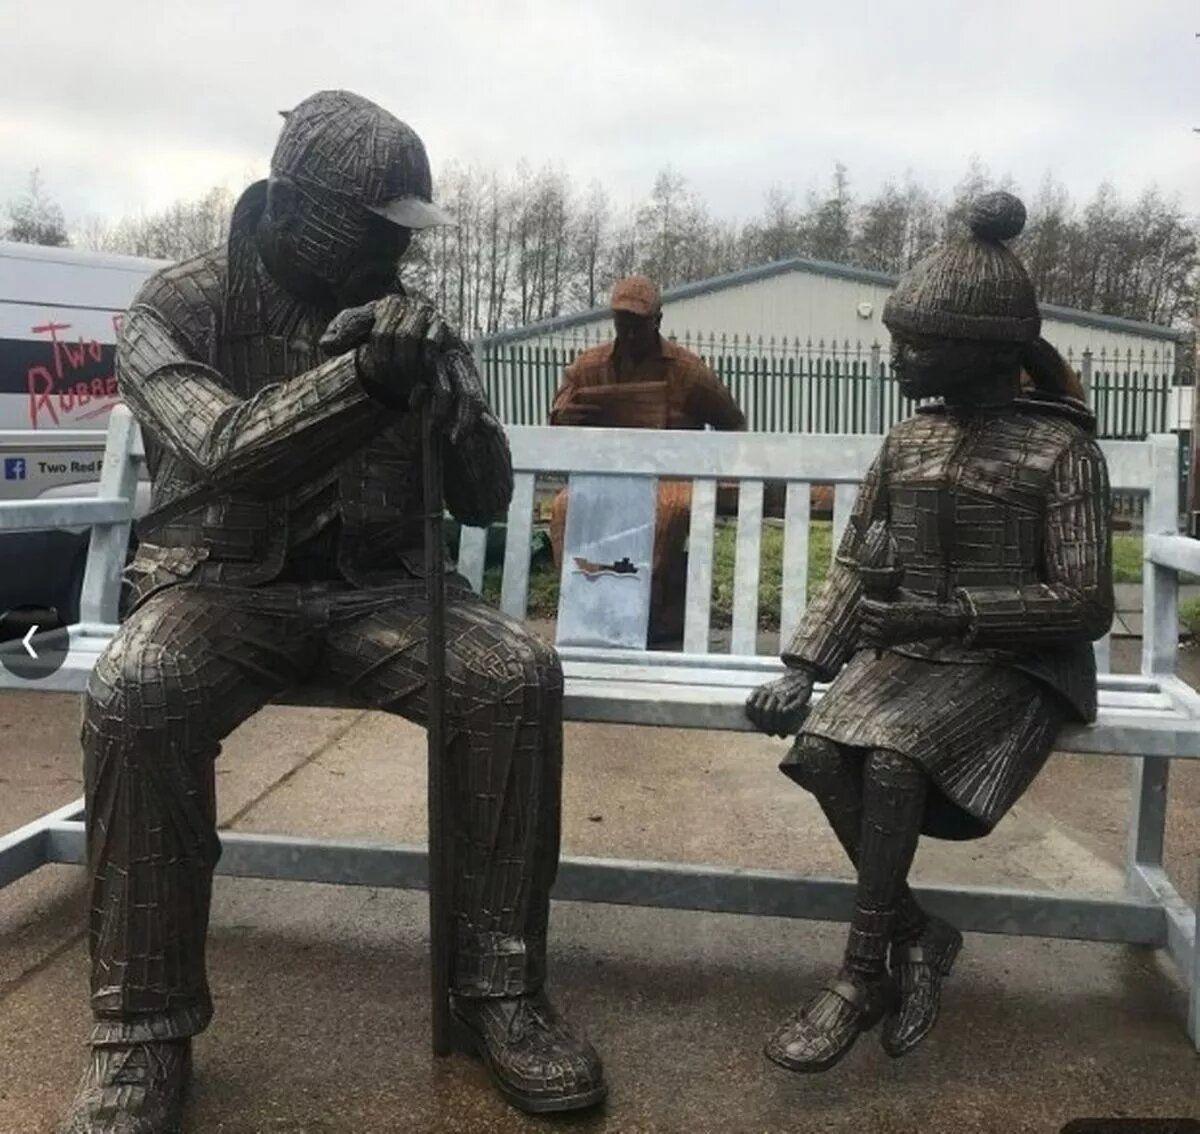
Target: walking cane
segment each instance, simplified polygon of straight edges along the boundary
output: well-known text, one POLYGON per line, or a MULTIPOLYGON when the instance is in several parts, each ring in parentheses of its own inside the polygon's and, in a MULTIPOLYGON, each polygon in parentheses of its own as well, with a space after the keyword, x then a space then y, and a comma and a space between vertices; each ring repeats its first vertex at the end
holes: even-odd
POLYGON ((427 393, 422 402, 423 495, 425 514, 425 569, 428 606, 427 661, 428 867, 428 888, 431 949, 432 1047, 435 1056, 450 1054, 449 1003, 449 972, 452 926, 449 860, 450 848, 444 821, 447 814, 444 739, 445 613, 443 529, 443 474, 441 432, 434 419, 433 400, 427 393))
MULTIPOLYGON (((428 883, 431 947, 432 1047, 435 1055, 449 1055, 449 967, 452 939, 450 849, 443 824, 447 813, 444 743, 445 612, 444 589, 444 559, 442 525, 444 506, 441 434, 435 423, 433 399, 427 389, 421 396, 423 503, 425 515, 425 559, 426 595, 429 608, 427 645, 428 883)), ((333 320, 320 341, 328 356, 350 349, 366 341, 375 320, 373 303, 344 311, 333 320)))

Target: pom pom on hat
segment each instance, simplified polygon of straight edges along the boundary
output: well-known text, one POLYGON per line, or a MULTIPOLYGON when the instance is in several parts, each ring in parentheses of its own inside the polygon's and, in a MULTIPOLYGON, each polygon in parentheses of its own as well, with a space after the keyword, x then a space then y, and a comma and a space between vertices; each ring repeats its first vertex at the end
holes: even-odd
POLYGON ((995 191, 978 197, 970 206, 967 216, 967 223, 973 234, 979 239, 994 242, 1006 241, 1020 234, 1026 224, 1027 212, 1021 200, 1012 194, 1004 191, 995 191))

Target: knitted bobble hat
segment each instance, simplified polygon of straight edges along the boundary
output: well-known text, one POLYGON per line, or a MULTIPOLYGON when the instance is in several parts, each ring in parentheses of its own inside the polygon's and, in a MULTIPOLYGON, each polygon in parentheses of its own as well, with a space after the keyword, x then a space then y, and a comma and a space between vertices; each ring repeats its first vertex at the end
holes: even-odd
POLYGON ((998 190, 975 199, 967 215, 968 232, 943 243, 902 277, 884 305, 883 321, 892 331, 988 341, 1026 343, 1038 338, 1041 321, 1033 286, 1019 258, 1003 243, 1023 231, 1027 211, 1017 196, 998 190))

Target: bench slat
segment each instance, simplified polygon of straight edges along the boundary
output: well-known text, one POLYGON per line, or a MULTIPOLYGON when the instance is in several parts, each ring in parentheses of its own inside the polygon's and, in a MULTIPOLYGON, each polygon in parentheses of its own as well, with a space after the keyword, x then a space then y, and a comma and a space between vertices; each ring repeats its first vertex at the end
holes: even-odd
MULTIPOLYGON (((692 654, 676 651, 655 651, 648 655, 645 651, 613 648, 575 647, 560 647, 559 654, 565 662, 601 663, 642 667, 649 664, 652 669, 691 670, 723 669, 750 670, 761 675, 771 675, 783 671, 782 663, 777 656, 715 653, 692 654)), ((1193 715, 1200 719, 1200 695, 1178 677, 1163 675, 1145 675, 1138 673, 1104 673, 1098 675, 1098 688, 1102 701, 1107 691, 1165 693, 1177 704, 1182 702, 1195 707, 1193 715)))
POLYGON ((464 526, 460 530, 460 539, 457 571, 464 576, 477 593, 482 591, 488 528, 464 526))
POLYGON ((57 530, 98 525, 128 523, 131 516, 131 504, 126 498, 92 497, 68 497, 32 500, 0 501, 0 531, 57 530))
POLYGON ((831 546, 832 554, 836 555, 846 526, 849 520, 857 494, 858 486, 853 484, 840 483, 835 486, 832 531, 832 542, 831 546))
POLYGON ((514 491, 508 514, 503 575, 500 604, 503 611, 513 617, 523 620, 527 611, 535 476, 531 473, 516 473, 514 480, 514 491))
MULTIPOLYGON (((565 715, 567 720, 683 728, 701 728, 747 732, 754 731, 744 713, 746 687, 724 687, 568 678, 565 687, 565 715)), ((1063 728, 1054 746, 1060 752, 1163 756, 1200 759, 1200 723, 1178 714, 1102 708, 1096 725, 1069 724, 1063 728)))
POLYGON ((741 481, 739 496, 731 644, 731 652, 737 654, 756 654, 763 506, 763 481, 754 479, 741 481))
POLYGON ((808 574, 809 538, 811 515, 811 486, 809 482, 789 482, 786 489, 781 601, 781 643, 789 642, 806 606, 808 574))
POLYGON ((716 480, 709 478, 694 480, 693 486, 688 548, 687 579, 685 605, 684 652, 691 654, 707 654, 709 647, 710 613, 712 589, 712 570, 715 526, 716 480))
MULTIPOLYGON (((654 654, 649 654, 645 662, 622 662, 564 659, 563 668, 567 679, 602 680, 611 681, 621 685, 632 683, 647 683, 666 686, 705 686, 742 689, 753 688, 785 671, 782 663, 775 661, 771 667, 762 669, 724 666, 717 660, 705 667, 658 665, 654 654)), ((1187 716, 1168 693, 1160 691, 1139 691, 1116 688, 1100 688, 1098 696, 1100 708, 1147 714, 1187 716)), ((822 692, 827 686, 819 683, 817 689, 822 692)))

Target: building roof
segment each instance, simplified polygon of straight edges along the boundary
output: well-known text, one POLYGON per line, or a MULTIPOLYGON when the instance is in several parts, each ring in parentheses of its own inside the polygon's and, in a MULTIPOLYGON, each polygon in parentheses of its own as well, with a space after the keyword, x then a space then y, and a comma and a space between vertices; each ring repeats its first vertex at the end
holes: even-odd
MULTIPOLYGON (((893 274, 837 263, 795 257, 763 264, 669 288, 661 293, 664 304, 754 283, 792 272, 798 272, 888 287, 894 287, 899 277, 893 274)), ((1049 304, 1040 304, 1043 318, 1153 339, 1177 342, 1187 339, 1188 332, 1175 328, 1049 304)), ((582 312, 558 317, 484 337, 482 342, 492 344, 512 342, 554 333, 609 318, 612 314, 606 305, 582 312)))

